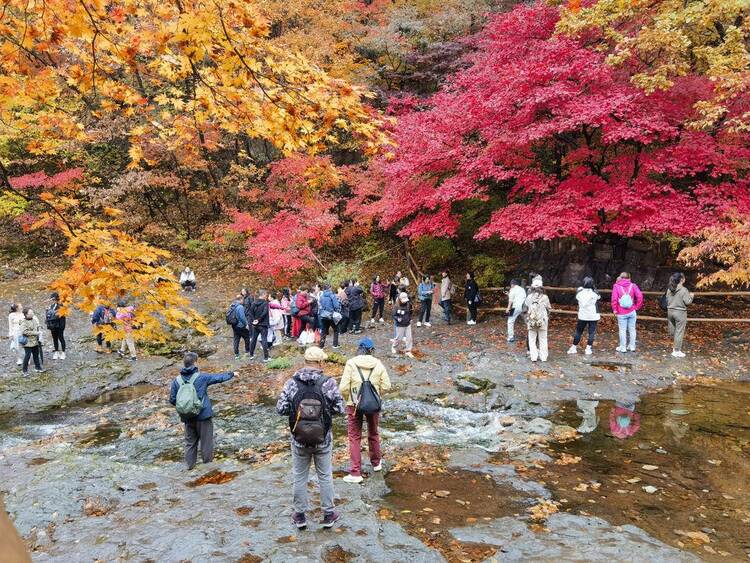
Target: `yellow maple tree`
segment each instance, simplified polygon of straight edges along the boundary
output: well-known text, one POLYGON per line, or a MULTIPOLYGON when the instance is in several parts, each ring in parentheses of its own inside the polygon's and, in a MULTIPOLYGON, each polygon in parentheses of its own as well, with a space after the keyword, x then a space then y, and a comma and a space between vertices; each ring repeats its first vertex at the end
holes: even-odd
POLYGON ((729 114, 729 106, 740 97, 746 97, 750 91, 750 3, 746 0, 598 0, 582 6, 580 2, 571 2, 563 9, 558 31, 565 34, 578 35, 594 31, 606 41, 597 47, 609 49, 609 62, 615 66, 634 62, 638 68, 632 77, 633 82, 648 92, 672 87, 676 78, 692 74, 708 77, 714 85, 716 95, 695 105, 700 117, 692 124, 699 128, 712 128, 719 120, 725 120, 730 128, 750 132, 750 111, 742 110, 736 114, 729 114))

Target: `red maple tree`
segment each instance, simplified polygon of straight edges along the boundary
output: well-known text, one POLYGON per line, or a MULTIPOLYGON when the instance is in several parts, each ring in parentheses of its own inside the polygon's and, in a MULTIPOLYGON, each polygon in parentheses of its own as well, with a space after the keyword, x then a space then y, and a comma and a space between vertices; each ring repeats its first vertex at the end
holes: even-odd
POLYGON ((488 221, 475 231, 475 238, 484 239, 494 235, 517 242, 562 237, 585 238, 601 232, 630 236, 642 233, 690 235, 716 223, 730 211, 750 212, 750 136, 719 127, 700 132, 687 126, 695 119, 695 103, 713 96, 712 86, 705 77, 690 75, 680 78, 673 88, 649 95, 632 84, 628 69, 609 66, 593 37, 573 38, 554 34, 559 15, 558 8, 541 3, 495 16, 481 33, 470 40, 474 49, 466 58, 470 66, 452 76, 441 92, 419 103, 410 100, 395 126, 396 155, 384 167, 385 189, 376 207, 385 228, 397 228, 403 237, 454 236, 461 222, 461 203, 470 200, 486 201, 492 212, 488 221))

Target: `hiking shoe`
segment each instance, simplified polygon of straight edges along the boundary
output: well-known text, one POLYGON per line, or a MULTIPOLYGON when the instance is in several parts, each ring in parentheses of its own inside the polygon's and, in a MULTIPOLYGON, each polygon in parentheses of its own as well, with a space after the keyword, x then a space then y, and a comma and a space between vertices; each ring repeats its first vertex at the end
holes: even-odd
POLYGON ((363 477, 360 475, 350 475, 352 474, 344 476, 342 481, 353 484, 358 484, 363 482, 363 477))
POLYGON ((305 513, 299 513, 295 512, 292 516, 292 523, 299 529, 304 529, 307 525, 305 513))
POLYGON ((627 351, 627 349, 623 347, 619 347, 619 345, 616 349, 616 351, 622 353, 626 353, 627 351))
POLYGON ((425 327, 430 327, 432 326, 430 322, 426 322, 424 323, 425 327))
POLYGON ((321 524, 323 528, 329 528, 333 527, 340 518, 340 514, 336 512, 330 512, 325 514, 321 524))
POLYGON ((128 359, 132 362, 133 362, 137 361, 137 357, 133 356, 128 359))
POLYGON ((682 358, 686 357, 686 354, 681 351, 674 350, 671 355, 676 358, 682 358))
POLYGON ((380 463, 375 466, 373 466, 373 471, 375 472, 379 472, 383 470, 382 460, 380 463))
POLYGON ((590 346, 586 346, 585 353, 587 355, 591 355, 593 352, 592 347, 590 346))
POLYGON ((577 348, 575 345, 571 345, 567 352, 569 354, 577 354, 577 348))

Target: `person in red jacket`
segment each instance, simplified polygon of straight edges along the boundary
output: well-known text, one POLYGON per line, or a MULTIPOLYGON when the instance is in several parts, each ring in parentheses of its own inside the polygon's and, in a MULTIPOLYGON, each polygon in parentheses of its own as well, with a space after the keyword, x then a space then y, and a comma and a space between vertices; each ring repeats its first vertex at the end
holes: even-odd
POLYGON ((385 293, 387 286, 381 282, 380 276, 375 276, 370 287, 370 293, 373 299, 373 302, 371 316, 371 324, 375 323, 377 318, 379 323, 384 323, 384 319, 383 317, 384 313, 385 293))
POLYGON ((628 272, 622 272, 612 289, 611 302, 612 309, 618 319, 619 339, 619 344, 615 351, 623 353, 636 350, 636 327, 637 311, 643 306, 643 295, 640 289, 636 284, 632 283, 628 272))

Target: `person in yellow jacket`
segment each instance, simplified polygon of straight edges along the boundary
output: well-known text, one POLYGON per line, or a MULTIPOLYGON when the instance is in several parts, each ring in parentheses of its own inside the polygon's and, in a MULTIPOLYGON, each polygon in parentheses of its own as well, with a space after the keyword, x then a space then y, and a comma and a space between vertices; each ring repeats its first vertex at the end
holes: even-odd
POLYGON ((346 402, 346 407, 350 461, 350 474, 344 477, 344 481, 350 483, 361 483, 363 479, 361 473, 361 442, 363 422, 363 418, 367 420, 368 436, 368 449, 373 471, 377 472, 382 470, 382 457, 379 430, 379 413, 367 414, 357 412, 356 403, 362 379, 369 380, 380 395, 391 388, 390 378, 382 362, 373 356, 375 348, 373 342, 368 336, 359 341, 357 356, 347 361, 339 387, 341 394, 346 402))

